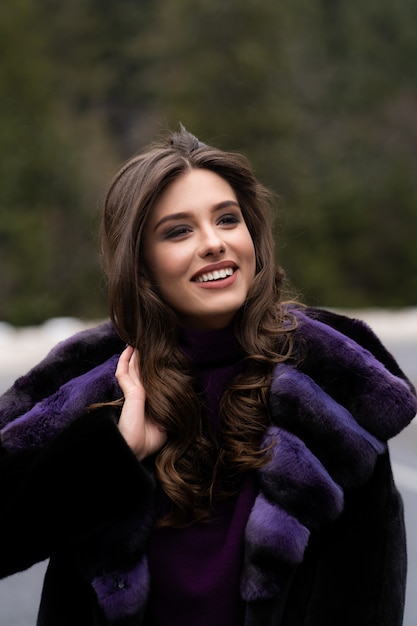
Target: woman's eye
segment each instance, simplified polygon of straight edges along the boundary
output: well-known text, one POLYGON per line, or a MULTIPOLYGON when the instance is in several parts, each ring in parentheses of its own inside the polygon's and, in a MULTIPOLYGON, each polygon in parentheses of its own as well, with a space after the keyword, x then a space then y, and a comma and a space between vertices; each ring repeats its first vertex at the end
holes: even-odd
POLYGON ((229 214, 221 217, 219 221, 219 224, 224 225, 234 225, 240 223, 240 219, 237 215, 229 214))
POLYGON ((190 227, 186 226, 178 226, 171 230, 166 233, 165 238, 168 239, 174 239, 179 237, 184 236, 190 232, 190 227))

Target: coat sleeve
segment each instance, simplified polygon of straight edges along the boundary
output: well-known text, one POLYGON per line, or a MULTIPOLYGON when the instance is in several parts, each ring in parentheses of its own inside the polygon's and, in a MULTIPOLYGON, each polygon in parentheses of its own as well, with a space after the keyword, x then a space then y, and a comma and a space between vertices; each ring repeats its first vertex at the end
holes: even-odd
POLYGON ((0 564, 0 578, 20 571, 62 549, 69 549, 98 531, 106 528, 122 515, 130 515, 142 500, 148 498, 153 491, 153 477, 136 458, 121 435, 108 407, 103 407, 76 420, 43 446, 10 452, 0 447, 0 530, 2 541, 0 564))

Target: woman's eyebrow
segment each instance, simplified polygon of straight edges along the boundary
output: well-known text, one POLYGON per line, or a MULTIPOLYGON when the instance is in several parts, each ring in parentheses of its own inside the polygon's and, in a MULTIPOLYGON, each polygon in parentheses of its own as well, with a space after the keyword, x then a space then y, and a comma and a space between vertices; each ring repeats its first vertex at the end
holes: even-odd
MULTIPOLYGON (((189 212, 179 212, 175 213, 169 214, 160 219, 154 227, 154 232, 162 225, 167 222, 172 221, 176 221, 189 218, 193 215, 189 212)), ((240 209, 239 203, 234 200, 226 200, 215 204, 212 208, 212 212, 215 212, 221 210, 230 206, 234 206, 240 209)))
POLYGON ((229 206, 234 206, 240 209, 240 206, 238 202, 234 200, 226 200, 221 202, 214 205, 213 208, 213 212, 220 210, 229 206))
POLYGON ((179 212, 175 213, 169 214, 161 218, 156 224, 154 228, 155 232, 161 225, 169 221, 175 221, 188 218, 192 215, 188 212, 179 212))

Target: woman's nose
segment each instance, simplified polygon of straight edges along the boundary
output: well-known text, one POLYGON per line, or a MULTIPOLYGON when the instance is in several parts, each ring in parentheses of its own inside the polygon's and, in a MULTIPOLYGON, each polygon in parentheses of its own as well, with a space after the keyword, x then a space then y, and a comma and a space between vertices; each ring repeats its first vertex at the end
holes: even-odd
POLYGON ((226 250, 226 246, 224 241, 219 232, 212 228, 208 228, 201 232, 200 252, 199 252, 201 257, 205 258, 204 257, 212 255, 214 256, 223 254, 226 250))

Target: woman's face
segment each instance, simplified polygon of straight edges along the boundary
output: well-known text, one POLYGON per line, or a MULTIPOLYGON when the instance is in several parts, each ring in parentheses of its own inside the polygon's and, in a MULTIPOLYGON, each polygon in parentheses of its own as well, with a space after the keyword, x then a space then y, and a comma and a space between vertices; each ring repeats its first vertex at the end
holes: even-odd
POLYGON ((225 327, 244 303, 253 280, 256 266, 254 245, 244 220, 234 191, 224 179, 209 170, 192 169, 179 177, 166 188, 154 206, 145 230, 144 245, 145 260, 164 300, 177 312, 184 325, 199 329, 212 329, 225 327))

